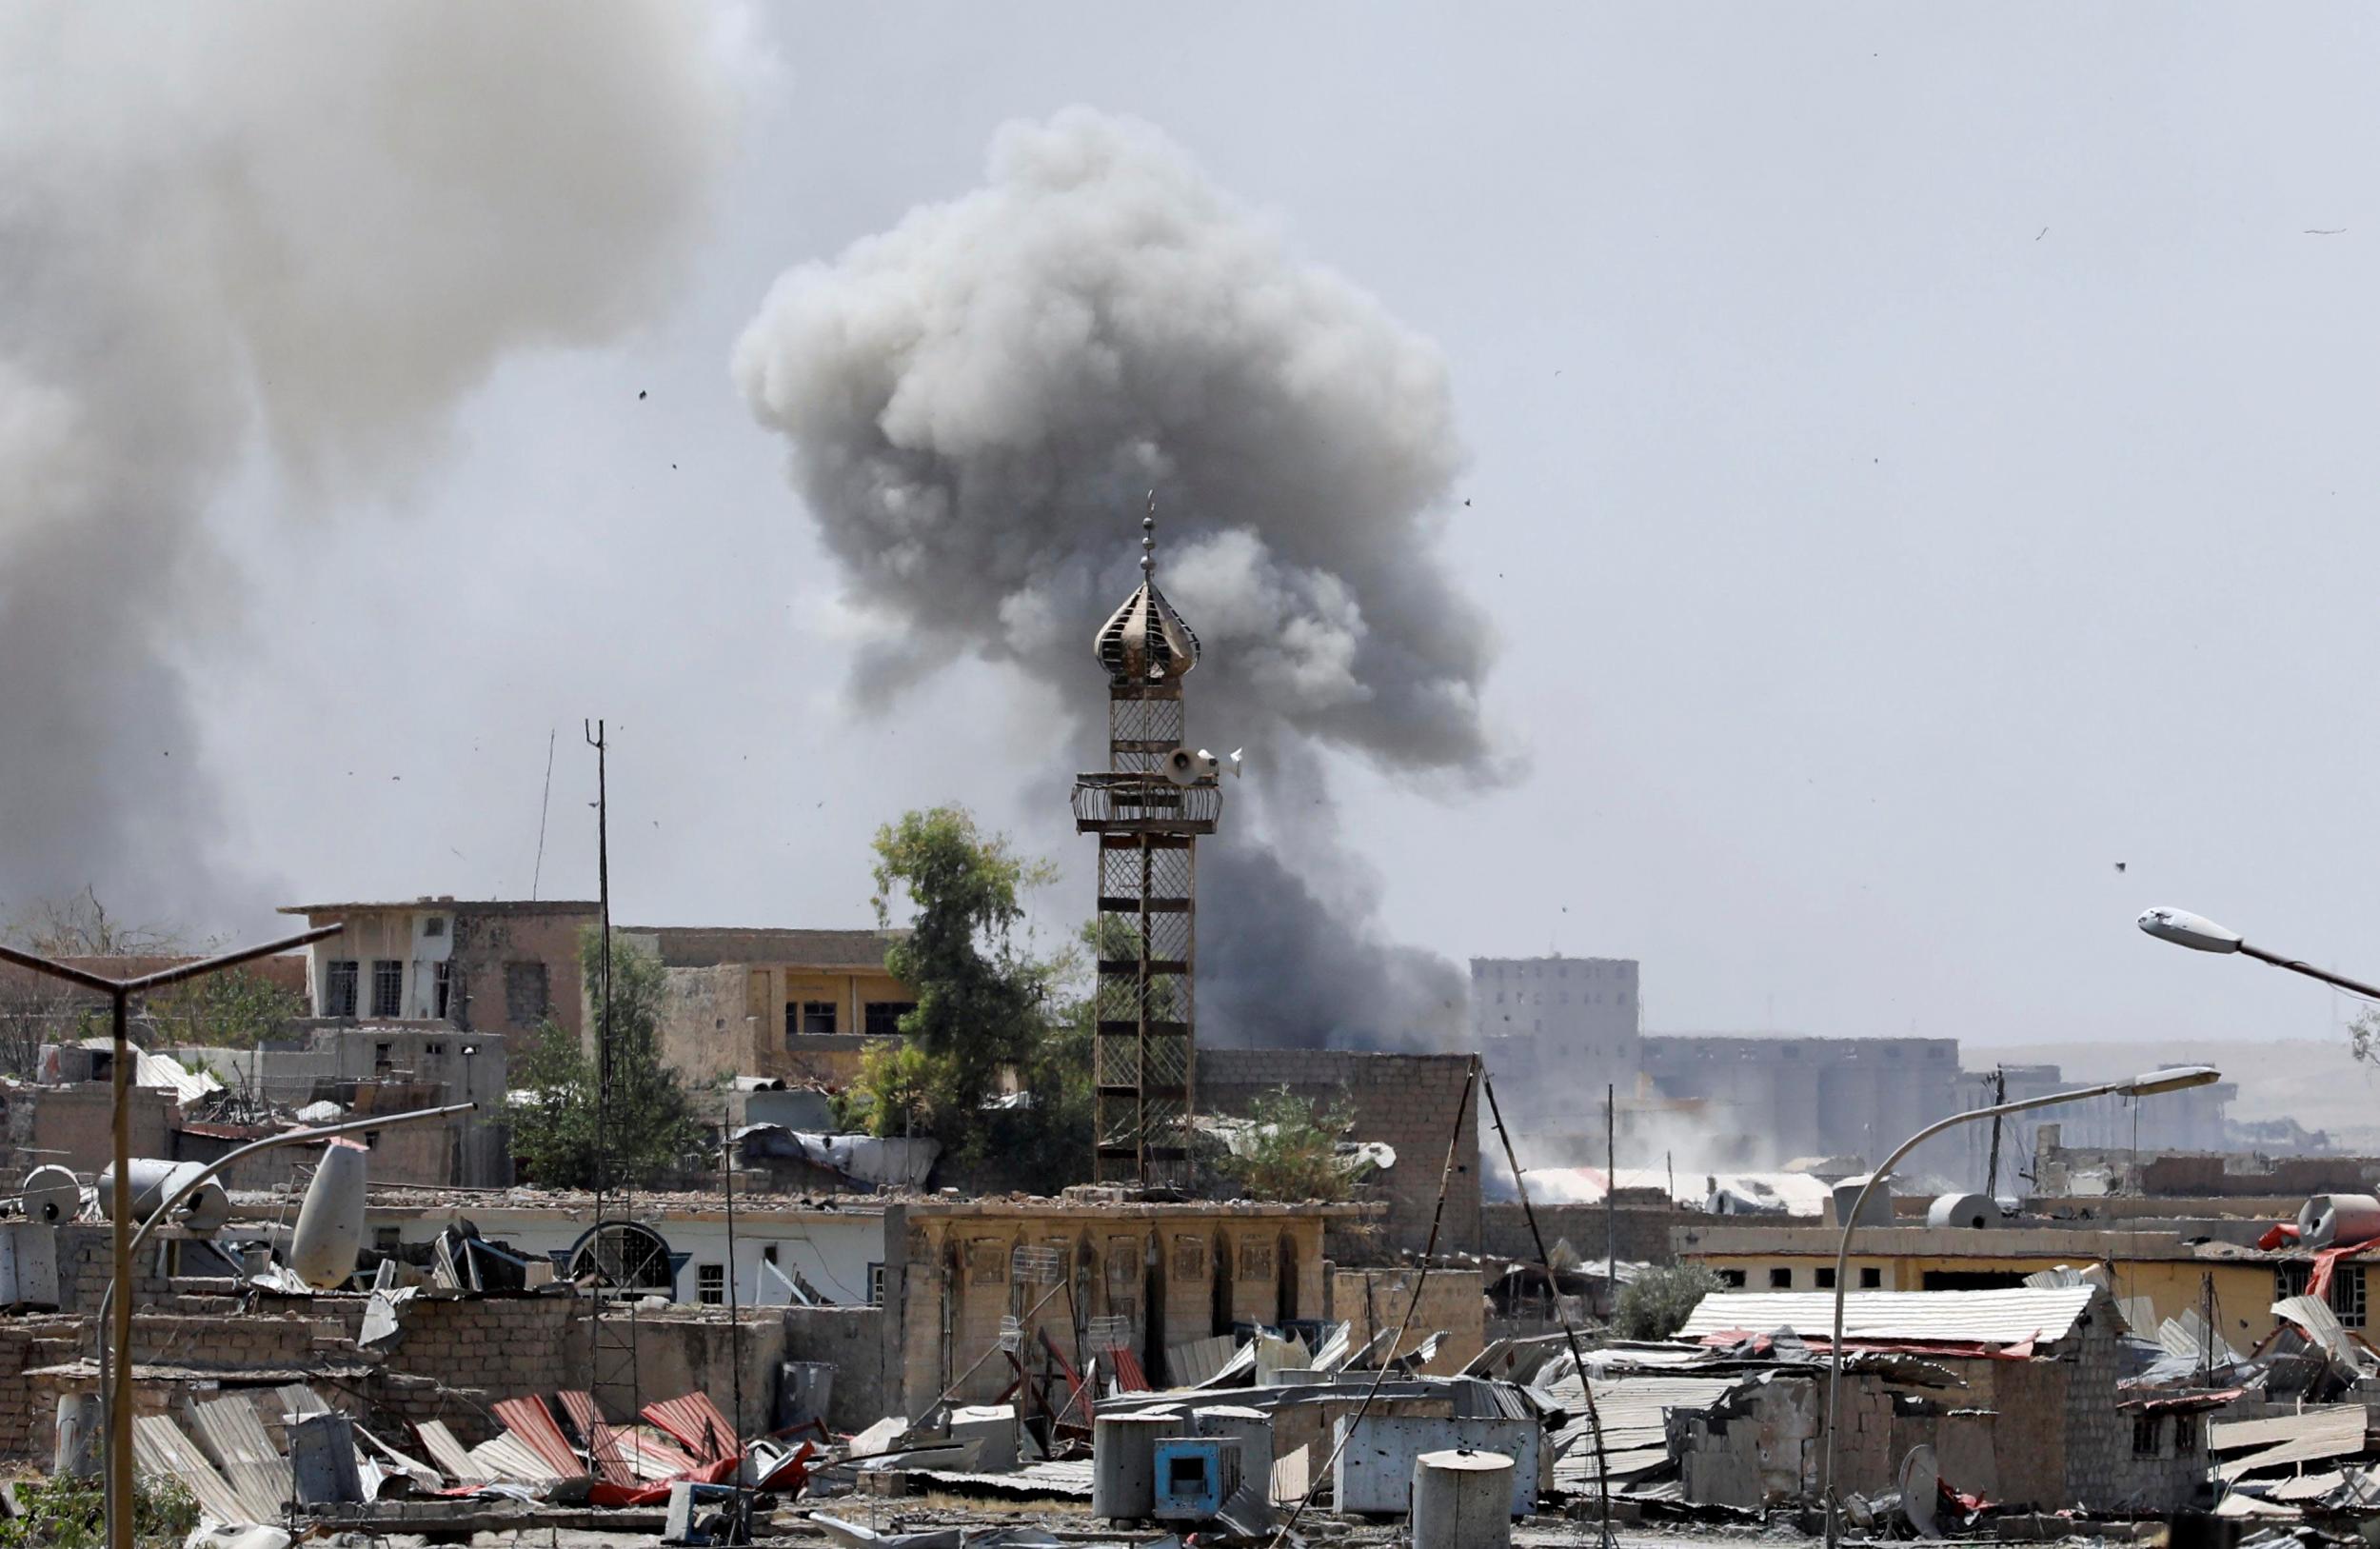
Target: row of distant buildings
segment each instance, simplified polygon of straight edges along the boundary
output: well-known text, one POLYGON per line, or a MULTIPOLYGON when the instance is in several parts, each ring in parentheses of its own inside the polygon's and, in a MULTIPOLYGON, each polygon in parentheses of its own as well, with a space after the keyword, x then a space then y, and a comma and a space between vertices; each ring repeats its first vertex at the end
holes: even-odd
MULTIPOLYGON (((1607 1147, 1605 1103, 1613 1107, 1612 1135, 1623 1167, 1657 1166, 1666 1153, 1688 1169, 1776 1167, 1795 1159, 1851 1156, 1879 1159, 1906 1137, 1944 1116, 2076 1085, 2053 1063, 1963 1069, 1956 1039, 1936 1038, 1816 1038, 1792 1033, 1646 1035, 1642 1030, 1639 963, 1632 959, 1551 957, 1473 959, 1472 1032, 1501 1099, 1536 1147, 1523 1165, 1603 1165, 1607 1147)), ((2106 1098, 2059 1108, 2055 1117, 2069 1144, 2161 1151, 2316 1150, 2328 1143, 2321 1134, 2235 1125, 2226 1112, 2238 1088, 2227 1082, 2139 1103, 2106 1098)), ((1960 1127, 1917 1152, 1912 1166, 1965 1187, 1983 1189, 1992 1171, 1994 1130, 1979 1124, 1960 1127)), ((2011 1124, 2000 1133, 1995 1192, 2018 1192, 2033 1126, 2011 1124)))

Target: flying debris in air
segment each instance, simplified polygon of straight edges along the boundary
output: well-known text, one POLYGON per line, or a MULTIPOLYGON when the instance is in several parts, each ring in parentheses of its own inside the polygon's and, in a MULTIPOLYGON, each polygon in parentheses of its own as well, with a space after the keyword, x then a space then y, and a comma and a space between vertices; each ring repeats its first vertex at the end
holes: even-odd
POLYGON ((2127 872, 2127 863, 2120 861, 2113 863, 2114 870, 2120 874, 2127 872))

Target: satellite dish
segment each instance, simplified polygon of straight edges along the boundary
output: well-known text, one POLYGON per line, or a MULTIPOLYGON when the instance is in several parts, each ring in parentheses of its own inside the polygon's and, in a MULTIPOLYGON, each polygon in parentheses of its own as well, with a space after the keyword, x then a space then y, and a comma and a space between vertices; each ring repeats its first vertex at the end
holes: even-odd
POLYGON ((291 1241, 288 1264, 300 1280, 320 1290, 341 1285, 353 1274, 362 1241, 366 1211, 367 1150, 356 1145, 334 1141, 326 1150, 306 1193, 291 1241))
POLYGON ((1903 1514, 1921 1539, 1939 1538, 1935 1509, 1939 1498, 1940 1479, 1936 1456, 1932 1445, 1921 1443, 1912 1448, 1905 1458, 1900 1470, 1898 1485, 1903 1514))

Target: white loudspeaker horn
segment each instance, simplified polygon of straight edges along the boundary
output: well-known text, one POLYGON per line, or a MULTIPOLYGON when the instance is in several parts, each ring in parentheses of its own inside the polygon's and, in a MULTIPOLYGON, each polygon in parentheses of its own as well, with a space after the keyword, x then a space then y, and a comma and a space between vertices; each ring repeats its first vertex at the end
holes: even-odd
POLYGON ((1164 770, 1166 778, 1178 786, 1188 786, 1215 778, 1217 771, 1217 762, 1213 755, 1203 750, 1195 751, 1178 746, 1167 756, 1164 770))
POLYGON ((323 1290, 343 1284, 355 1270, 365 1223, 367 1152, 361 1146, 334 1140, 326 1149, 301 1206, 288 1255, 288 1267, 306 1283, 323 1290))

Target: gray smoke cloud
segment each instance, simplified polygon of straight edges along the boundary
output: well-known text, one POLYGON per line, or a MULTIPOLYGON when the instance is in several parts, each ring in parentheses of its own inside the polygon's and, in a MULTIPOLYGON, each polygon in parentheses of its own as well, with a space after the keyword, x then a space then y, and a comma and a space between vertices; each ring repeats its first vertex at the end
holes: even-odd
POLYGON ((1074 108, 1044 124, 1008 125, 993 142, 987 185, 781 278, 734 351, 733 372, 757 418, 788 440, 791 481, 820 523, 854 606, 883 627, 855 671, 854 698, 871 704, 962 651, 1015 665, 1056 688, 1078 716, 1088 767, 1103 765, 1104 683, 1090 654, 1091 634, 1135 583, 1143 491, 1160 490, 1159 580, 1206 647, 1187 684, 1192 742, 1249 748, 1250 777, 1229 787, 1225 837, 1201 848, 1200 1036, 1235 1043, 1431 1045, 1459 1038, 1466 983, 1451 962, 1386 940, 1369 900, 1369 871, 1336 834, 1325 756, 1349 753, 1392 773, 1458 789, 1505 770, 1479 703, 1495 643, 1481 611, 1453 585, 1438 550, 1461 454, 1441 355, 1345 279, 1293 255, 1278 231, 1216 188, 1184 153, 1149 126, 1074 108))
POLYGON ((244 626, 249 612, 208 532, 209 506, 258 462, 307 508, 386 499, 436 449, 452 407, 512 350, 600 343, 649 314, 677 270, 732 139, 735 105, 705 12, 664 0, 485 5, 460 0, 373 0, 331 6, 267 1, 234 6, 31 4, 0 10, 0 907, 97 885, 121 910, 153 920, 253 904, 261 880, 223 868, 217 803, 197 764, 187 672, 192 644, 244 626))

